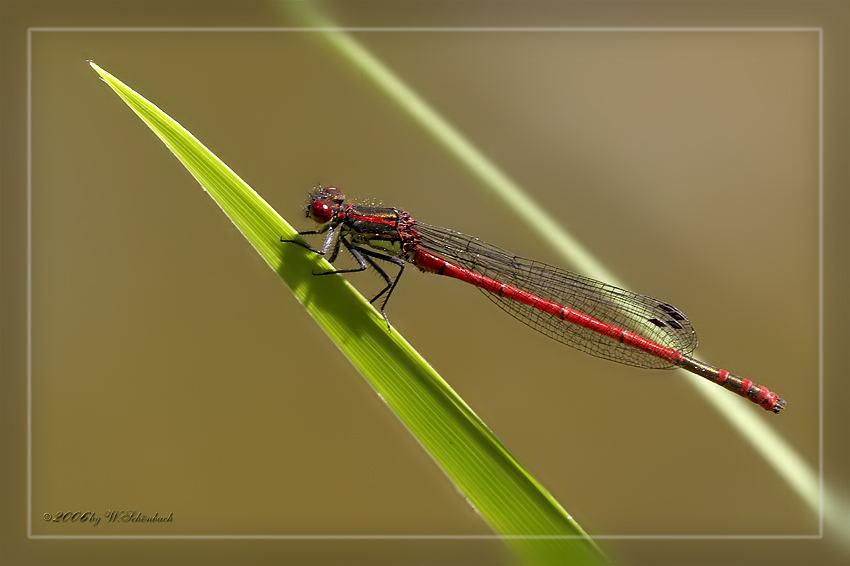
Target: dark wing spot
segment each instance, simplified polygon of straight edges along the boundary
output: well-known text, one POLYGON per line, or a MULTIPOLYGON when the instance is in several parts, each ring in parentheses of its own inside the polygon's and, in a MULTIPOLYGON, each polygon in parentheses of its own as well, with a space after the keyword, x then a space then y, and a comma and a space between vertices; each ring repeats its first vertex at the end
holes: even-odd
POLYGON ((661 303, 657 306, 668 314, 674 319, 679 320, 686 320, 686 317, 677 309, 671 305, 665 303, 661 303))
POLYGON ((669 320, 668 322, 667 320, 667 325, 677 330, 681 330, 684 328, 679 323, 673 320, 669 320))
POLYGON ((653 319, 649 319, 649 321, 657 326, 661 327, 665 327, 668 325, 662 321, 656 318, 651 318, 653 319))

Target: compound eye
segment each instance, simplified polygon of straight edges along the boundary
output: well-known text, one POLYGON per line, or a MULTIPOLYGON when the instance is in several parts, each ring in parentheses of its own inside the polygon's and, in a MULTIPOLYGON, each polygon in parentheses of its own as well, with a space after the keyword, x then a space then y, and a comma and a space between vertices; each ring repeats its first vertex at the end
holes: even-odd
POLYGON ((310 207, 310 217, 317 223, 322 224, 331 220, 333 216, 333 212, 329 204, 323 201, 314 201, 310 207))

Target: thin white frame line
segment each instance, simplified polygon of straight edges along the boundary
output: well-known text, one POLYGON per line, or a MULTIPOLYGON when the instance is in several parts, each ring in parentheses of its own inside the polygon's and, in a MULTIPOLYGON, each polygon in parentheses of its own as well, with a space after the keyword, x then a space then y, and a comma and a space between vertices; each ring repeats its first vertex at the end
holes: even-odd
POLYGON ((324 31, 369 32, 811 32, 818 31, 818 164, 819 168, 818 185, 818 344, 819 418, 818 427, 819 527, 816 535, 591 535, 591 539, 699 540, 822 539, 824 535, 823 422, 824 401, 823 340, 823 272, 824 268, 823 239, 823 27, 709 27, 701 28, 679 27, 652 27, 644 28, 622 27, 545 27, 541 28, 519 27, 486 27, 482 28, 454 27, 241 27, 232 28, 222 27, 191 28, 182 27, 29 27, 27 33, 27 337, 27 539, 114 539, 118 538, 189 539, 310 539, 333 540, 356 539, 372 540, 393 539, 494 539, 519 538, 537 539, 550 538, 566 539, 583 537, 575 536, 428 535, 128 535, 33 535, 32 529, 32 192, 32 32, 320 32, 324 31))
POLYGON ((818 333, 819 396, 818 400, 819 412, 818 458, 819 478, 819 534, 822 539, 824 535, 824 468, 823 464, 824 456, 823 438, 824 392, 824 348, 823 344, 824 328, 824 281, 823 277, 824 269, 824 186, 823 157, 824 153, 823 140, 823 30, 818 33, 819 50, 818 67, 818 186, 819 199, 818 204, 818 333))
MULTIPOLYGON (((201 540, 205 539, 222 540, 268 540, 272 539, 295 540, 455 540, 501 540, 505 539, 534 540, 554 539, 561 540, 583 540, 587 538, 579 535, 553 535, 549 536, 521 535, 354 535, 32 535, 30 539, 158 539, 163 540, 186 539, 201 540)), ((704 540, 730 539, 739 540, 774 540, 783 539, 813 540, 821 538, 817 535, 600 535, 591 537, 592 539, 659 540, 689 540, 693 539, 704 540)))
POLYGON ((708 27, 704 28, 690 27, 621 27, 589 27, 585 28, 573 27, 439 27, 337 27, 333 26, 319 27, 295 27, 133 27, 30 27, 31 31, 72 32, 333 32, 337 31, 352 32, 406 32, 441 33, 464 32, 495 33, 564 32, 726 32, 802 32, 823 31, 818 27, 708 27))
POLYGON ((27 268, 27 306, 26 311, 27 323, 27 344, 26 348, 27 362, 27 528, 28 538, 32 538, 32 40, 32 33, 28 29, 27 38, 27 154, 26 160, 27 164, 27 268))

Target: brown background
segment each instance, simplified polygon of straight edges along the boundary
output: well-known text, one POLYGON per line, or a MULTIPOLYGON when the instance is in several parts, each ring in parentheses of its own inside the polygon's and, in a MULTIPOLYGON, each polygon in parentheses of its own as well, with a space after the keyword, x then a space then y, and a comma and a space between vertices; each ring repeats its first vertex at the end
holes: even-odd
MULTIPOLYGON (((92 59, 178 120, 301 230, 312 227, 301 213, 305 192, 317 183, 338 185, 351 196, 405 208, 422 221, 462 230, 526 256, 572 267, 314 32, 31 31, 32 363, 31 396, 27 396, 27 50, 27 27, 288 26, 301 24, 294 2, 2 2, 3 246, 3 563, 493 564, 510 560, 501 541, 461 538, 493 534, 186 171, 84 61, 92 59), (43 521, 43 513, 113 509, 175 515, 171 524, 57 524, 43 521), (27 524, 27 402, 31 402, 31 524, 27 524), (205 536, 209 539, 138 539, 138 535, 205 536)), ((817 471, 822 440, 826 486, 845 495, 847 473, 847 3, 399 3, 362 2, 330 5, 335 23, 346 26, 800 26, 824 28, 824 435, 819 436, 818 329, 818 32, 360 32, 356 37, 500 166, 632 290, 663 298, 685 311, 699 330, 703 358, 775 389, 790 403, 781 417, 758 413, 817 471)), ((847 517, 823 539, 794 538, 819 534, 819 518, 723 417, 701 400, 678 372, 648 372, 597 360, 539 336, 460 283, 410 272, 390 303, 390 319, 587 531, 619 562, 639 564, 782 564, 847 562, 847 517)), ((373 275, 349 278, 367 296, 381 288, 373 275)))

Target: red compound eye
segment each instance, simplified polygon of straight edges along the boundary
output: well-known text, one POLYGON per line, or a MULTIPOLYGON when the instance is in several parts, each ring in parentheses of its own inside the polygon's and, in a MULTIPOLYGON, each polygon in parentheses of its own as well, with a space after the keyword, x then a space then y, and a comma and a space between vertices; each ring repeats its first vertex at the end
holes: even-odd
POLYGON ((333 216, 333 212, 329 204, 323 201, 314 201, 310 207, 310 217, 316 222, 322 224, 331 220, 333 216))

